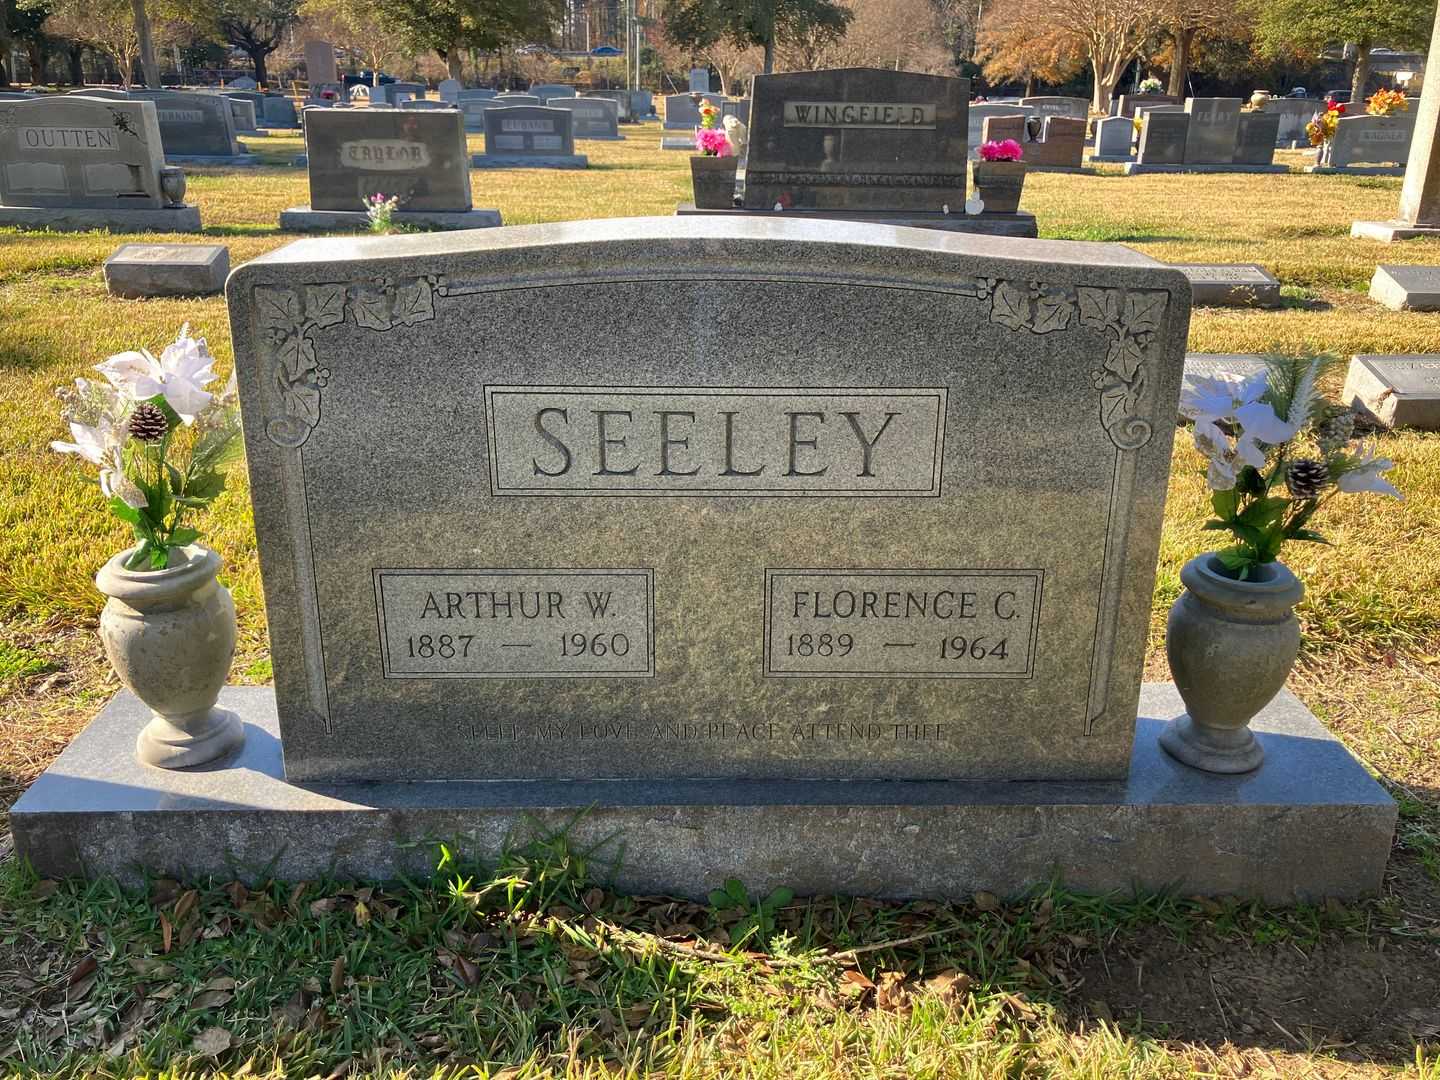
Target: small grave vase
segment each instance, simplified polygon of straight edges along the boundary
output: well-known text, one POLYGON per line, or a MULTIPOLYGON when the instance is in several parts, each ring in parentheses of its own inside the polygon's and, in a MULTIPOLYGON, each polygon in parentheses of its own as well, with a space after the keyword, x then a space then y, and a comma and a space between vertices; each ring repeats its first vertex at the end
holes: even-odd
POLYGON ((161 192, 165 199, 167 207, 176 207, 183 206, 187 185, 186 176, 182 168, 171 166, 165 166, 160 169, 160 182, 161 192))
POLYGON ((1018 211, 1027 168, 1023 161, 979 161, 973 164, 973 179, 986 213, 1014 213, 1018 211))
POLYGON ((1187 712, 1170 722, 1160 736, 1160 744, 1171 756, 1194 768, 1217 773, 1244 773, 1260 767, 1264 751, 1247 725, 1274 697, 1283 686, 1297 656, 1301 633, 1293 609, 1303 596, 1303 584, 1281 563, 1260 564, 1244 581, 1227 576, 1216 555, 1209 553, 1190 560, 1180 572, 1185 589, 1170 610, 1167 626, 1167 659, 1187 712))
POLYGON ((1271 100, 1272 96, 1268 90, 1254 90, 1250 98, 1250 103, 1255 110, 1263 110, 1264 106, 1271 100))
POLYGON ((172 550, 170 567, 157 571, 134 571, 123 567, 130 550, 115 556, 96 574, 96 586, 109 598, 100 616, 100 631, 106 654, 122 683, 152 710, 152 718, 137 738, 136 755, 145 764, 166 768, 181 768, 210 762, 241 746, 245 735, 237 715, 215 707, 233 656, 236 638, 236 612, 229 591, 216 580, 221 564, 221 556, 197 544, 172 550))
POLYGON ((697 209, 732 209, 734 205, 736 178, 739 159, 732 155, 723 157, 707 155, 696 155, 691 157, 694 203, 697 209))

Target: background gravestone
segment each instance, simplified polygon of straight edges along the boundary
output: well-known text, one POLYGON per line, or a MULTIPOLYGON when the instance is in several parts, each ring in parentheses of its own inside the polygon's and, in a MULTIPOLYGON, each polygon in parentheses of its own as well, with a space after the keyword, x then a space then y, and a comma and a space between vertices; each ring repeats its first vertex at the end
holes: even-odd
POLYGON ((304 43, 303 48, 307 82, 313 87, 317 84, 335 84, 338 80, 334 46, 329 41, 309 40, 304 43))
POLYGON ((1184 161, 1188 164, 1233 163, 1242 100, 1237 98, 1189 98, 1184 105, 1189 118, 1184 161))
POLYGON ((441 101, 451 104, 458 102, 463 85, 456 79, 444 79, 437 86, 437 92, 441 101))
POLYGON ((688 78, 688 91, 693 92, 709 93, 711 89, 710 69, 697 67, 690 70, 688 78))
POLYGON ((400 198, 396 222, 452 228, 488 227, 500 224, 500 215, 494 210, 473 210, 467 162, 468 154, 460 111, 448 108, 434 111, 371 109, 320 111, 308 114, 305 133, 311 203, 282 212, 280 227, 298 229, 365 225, 365 202, 373 195, 400 198))
POLYGON ((1057 115, 1087 120, 1089 113, 1089 101, 1083 98, 1058 96, 1032 96, 1021 98, 1019 104, 1033 109, 1035 113, 1042 116, 1057 115))
POLYGON ((1184 163, 1190 117, 1187 113, 1159 112, 1151 110, 1144 114, 1136 159, 1136 163, 1169 165, 1184 163))
POLYGON ((1135 131, 1133 122, 1130 118, 1119 116, 1101 118, 1095 122, 1096 133, 1095 150, 1091 157, 1091 161, 1123 162, 1131 159, 1135 131))
POLYGON ((107 290, 111 295, 127 298, 215 295, 222 291, 230 268, 228 249, 224 245, 203 244, 140 244, 124 244, 104 261, 103 270, 107 290))
POLYGON ((1413 113, 1402 113, 1388 117, 1365 115, 1339 117, 1336 126, 1336 132, 1332 140, 1327 165, 1331 168, 1344 168, 1363 163, 1392 165, 1397 173, 1407 160, 1415 128, 1415 117, 1413 113))
POLYGON ((588 97, 557 97, 550 99, 549 107, 565 109, 572 114, 573 133, 574 139, 619 140, 625 138, 618 132, 618 104, 612 100, 588 97))
POLYGON ((230 100, 216 95, 139 89, 131 92, 132 99, 153 101, 167 160, 177 162, 193 162, 207 164, 256 165, 256 158, 244 150, 236 138, 230 100))
POLYGON ((150 101, 98 99, 67 95, 0 101, 0 224, 61 229, 106 228, 165 231, 199 231, 200 217, 196 207, 183 205, 183 172, 164 166, 162 143, 154 105, 150 101))
MULTIPOLYGON (((617 111, 617 119, 619 123, 629 123, 636 122, 637 114, 635 110, 634 92, 626 90, 599 90, 597 91, 587 91, 582 97, 594 100, 608 100, 615 103, 617 111)), ((648 114, 648 108, 644 111, 648 114)))
POLYGON ((272 127, 292 129, 298 127, 299 121, 293 99, 282 95, 266 95, 263 105, 263 113, 265 125, 272 127))
POLYGON ((1029 107, 1016 104, 990 103, 976 103, 968 105, 967 114, 967 131, 968 157, 973 160, 978 159, 980 146, 984 140, 983 134, 985 121, 995 117, 1025 117, 1033 114, 1033 110, 1029 107))
POLYGON ((1377 266, 1370 283, 1369 297, 1393 310, 1440 311, 1440 267, 1421 265, 1403 265, 1383 264, 1377 266))
POLYGON ((1440 432, 1440 355, 1359 355, 1352 358, 1342 396, 1342 400, 1387 428, 1401 427, 1440 432))
POLYGON ((487 110, 493 107, 501 107, 499 103, 492 97, 474 98, 463 97, 458 101, 457 106, 462 115, 465 131, 470 132, 484 132, 484 115, 487 110))
POLYGON ((542 102, 538 95, 523 93, 503 93, 497 95, 496 100, 507 106, 540 106, 542 102))
POLYGON ((795 209, 908 210, 940 211, 943 205, 964 206, 966 191, 969 80, 874 69, 855 68, 754 77, 744 206, 768 209, 778 203, 795 209))
POLYGON ((1279 113, 1264 112, 1242 112, 1239 117, 1233 162, 1237 164, 1248 165, 1271 165, 1273 161, 1281 119, 1279 113))
POLYGON ((496 99, 497 106, 484 113, 485 152, 472 158, 471 165, 480 168, 527 167, 582 168, 588 167, 588 158, 575 153, 572 114, 568 109, 539 106, 509 106, 502 97, 496 99))
POLYGON ((1204 305, 1275 308, 1281 305, 1280 283, 1271 273, 1258 264, 1172 264, 1186 275, 1192 287, 1192 303, 1197 306, 1204 305))
POLYGON ((1175 105, 1179 106, 1183 104, 1180 98, 1174 96, 1159 94, 1121 94, 1115 100, 1116 115, 1133 118, 1140 107, 1151 106, 1175 105))
POLYGON ((1041 119, 1038 137, 1030 136, 1035 121, 1019 116, 992 117, 985 120, 982 135, 984 142, 1012 139, 1022 145, 1023 160, 1029 168, 1079 169, 1083 163, 1084 142, 1087 121, 1066 115, 1050 114, 1041 119))
POLYGON ((539 84, 529 87, 529 93, 539 99, 539 104, 547 104, 551 99, 564 98, 573 98, 578 95, 575 86, 563 84, 539 84))

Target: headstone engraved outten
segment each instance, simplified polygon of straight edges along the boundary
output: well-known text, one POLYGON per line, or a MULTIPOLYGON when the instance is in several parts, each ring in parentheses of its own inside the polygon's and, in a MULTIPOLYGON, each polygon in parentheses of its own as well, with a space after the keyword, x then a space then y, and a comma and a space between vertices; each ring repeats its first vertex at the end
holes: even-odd
POLYGON ((1357 895, 1378 887, 1396 814, 1384 792, 1296 700, 1283 695, 1253 723, 1271 748, 1260 772, 1240 778, 1201 773, 1167 758, 1155 736, 1183 707, 1171 686, 1140 684, 1189 311, 1189 287, 1181 273, 1118 246, 963 237, 938 231, 783 219, 621 219, 393 238, 300 241, 240 267, 228 288, 276 687, 230 689, 222 700, 253 728, 239 760, 208 772, 144 770, 128 750, 142 707, 121 696, 14 808, 18 849, 41 869, 369 876, 423 871, 434 852, 403 840, 462 835, 484 857, 529 819, 574 821, 576 843, 623 839, 619 887, 697 895, 728 875, 805 892, 955 896, 983 887, 1010 894, 1060 874, 1075 889, 1161 886, 1282 898, 1357 895))

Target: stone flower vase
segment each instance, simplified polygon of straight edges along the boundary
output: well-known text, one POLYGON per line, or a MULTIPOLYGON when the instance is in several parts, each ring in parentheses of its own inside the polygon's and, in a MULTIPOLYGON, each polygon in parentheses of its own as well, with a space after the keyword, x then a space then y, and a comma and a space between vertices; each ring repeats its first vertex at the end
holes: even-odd
POLYGON ((984 213, 1014 213, 1018 211, 1027 167, 1023 161, 992 161, 976 160, 973 166, 973 177, 978 196, 984 203, 984 213))
POLYGON ((1254 90, 1250 98, 1250 104, 1256 110, 1263 110, 1264 106, 1273 98, 1268 90, 1254 90))
POLYGON ((1172 607, 1167 622, 1167 659, 1187 711, 1164 728, 1159 741, 1168 754, 1195 768, 1216 773, 1244 773, 1260 767, 1264 751, 1248 727, 1250 720, 1273 699, 1283 686, 1297 656, 1301 632, 1293 609, 1303 596, 1303 585, 1281 562, 1259 565, 1244 582, 1227 576, 1213 552, 1189 560, 1180 573, 1185 590, 1172 607))
POLYGON ((122 565, 133 549, 116 555, 96 574, 96 586, 109 598, 100 616, 100 632, 106 653, 121 682, 152 710, 152 718, 137 738, 136 753, 141 762, 164 768, 180 768, 212 761, 239 747, 244 739, 242 724, 234 713, 214 707, 231 665, 236 639, 236 616, 230 593, 215 580, 222 563, 220 556, 198 544, 172 550, 170 567, 157 571, 131 571, 122 565))
POLYGON ((735 156, 693 155, 691 161, 694 204, 697 209, 733 209, 734 199, 739 159, 735 156))

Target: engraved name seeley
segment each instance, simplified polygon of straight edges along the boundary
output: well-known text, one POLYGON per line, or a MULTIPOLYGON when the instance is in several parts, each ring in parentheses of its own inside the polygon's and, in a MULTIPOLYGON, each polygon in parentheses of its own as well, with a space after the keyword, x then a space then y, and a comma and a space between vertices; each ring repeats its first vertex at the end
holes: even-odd
POLYGON ((947 391, 943 388, 881 389, 486 386, 485 391, 492 493, 496 496, 619 494, 641 496, 670 496, 731 494, 782 496, 829 495, 939 497, 947 391))

